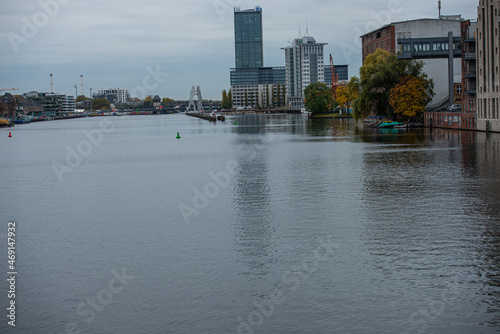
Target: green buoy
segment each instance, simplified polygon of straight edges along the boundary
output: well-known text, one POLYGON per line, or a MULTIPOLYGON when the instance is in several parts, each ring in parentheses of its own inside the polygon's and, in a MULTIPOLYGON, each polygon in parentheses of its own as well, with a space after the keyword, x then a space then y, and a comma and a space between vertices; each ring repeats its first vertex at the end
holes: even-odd
POLYGON ((237 125, 237 121, 236 122, 235 120, 234 125, 237 125))
POLYGON ((180 137, 179 132, 177 132, 177 134, 176 138, 179 139, 181 138, 181 135, 180 137))

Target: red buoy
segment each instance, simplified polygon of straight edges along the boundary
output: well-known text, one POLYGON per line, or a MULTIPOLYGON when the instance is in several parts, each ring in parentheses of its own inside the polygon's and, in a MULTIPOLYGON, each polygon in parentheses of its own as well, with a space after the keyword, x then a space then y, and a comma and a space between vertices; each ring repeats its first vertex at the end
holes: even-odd
POLYGON ((10 131, 8 136, 9 138, 12 137, 11 133, 10 131))

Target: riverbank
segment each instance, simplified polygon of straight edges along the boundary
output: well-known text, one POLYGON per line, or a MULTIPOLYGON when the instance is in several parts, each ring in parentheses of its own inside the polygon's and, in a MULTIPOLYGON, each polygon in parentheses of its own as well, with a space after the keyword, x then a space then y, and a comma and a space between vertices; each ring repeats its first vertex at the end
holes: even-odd
POLYGON ((327 114, 318 114, 310 115, 309 118, 312 119, 321 119, 340 118, 353 118, 351 114, 330 113, 329 113, 325 113, 327 114))

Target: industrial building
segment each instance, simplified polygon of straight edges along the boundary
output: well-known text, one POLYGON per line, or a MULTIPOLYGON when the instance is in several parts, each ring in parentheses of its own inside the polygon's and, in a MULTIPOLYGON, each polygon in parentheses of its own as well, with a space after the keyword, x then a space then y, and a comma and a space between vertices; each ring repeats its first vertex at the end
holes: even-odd
POLYGON ((436 19, 428 18, 391 23, 361 36, 362 42, 362 52, 363 62, 369 54, 380 48, 399 55, 399 59, 417 59, 424 62, 423 72, 427 74, 429 79, 433 79, 435 84, 435 96, 427 107, 432 108, 454 104, 454 94, 453 89, 460 89, 462 83, 461 44, 461 24, 462 20, 460 15, 445 16, 441 15, 436 19), (452 39, 450 50, 450 35, 452 39))

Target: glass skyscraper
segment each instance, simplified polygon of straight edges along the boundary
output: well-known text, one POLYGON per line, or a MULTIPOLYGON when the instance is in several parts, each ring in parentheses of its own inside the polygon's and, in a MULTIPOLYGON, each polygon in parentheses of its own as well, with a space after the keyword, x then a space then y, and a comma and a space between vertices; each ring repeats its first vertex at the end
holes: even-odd
POLYGON ((254 9, 242 10, 235 8, 234 15, 235 43, 235 65, 236 69, 258 68, 263 67, 263 54, 262 9, 259 7, 255 7, 254 9))

